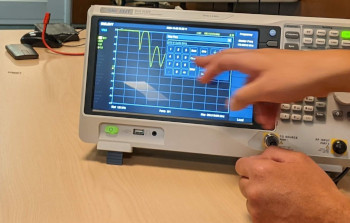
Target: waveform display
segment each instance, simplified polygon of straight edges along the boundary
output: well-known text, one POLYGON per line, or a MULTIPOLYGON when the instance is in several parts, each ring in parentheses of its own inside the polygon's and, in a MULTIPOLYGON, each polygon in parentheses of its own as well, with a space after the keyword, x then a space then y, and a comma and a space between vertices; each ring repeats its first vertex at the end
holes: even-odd
POLYGON ((167 54, 161 55, 161 51, 159 46, 155 46, 152 52, 151 34, 149 31, 145 31, 128 29, 117 29, 117 32, 127 32, 138 33, 138 49, 140 52, 143 46, 143 42, 145 38, 145 33, 146 35, 148 44, 144 44, 149 47, 148 48, 149 66, 149 67, 153 67, 154 62, 156 54, 158 55, 158 63, 160 67, 162 67, 164 63, 166 55, 167 54))
POLYGON ((205 56, 217 53, 228 48, 238 48, 257 49, 259 33, 255 31, 245 30, 234 30, 229 26, 225 28, 187 26, 186 24, 147 24, 147 20, 140 23, 134 23, 130 20, 126 22, 103 21, 99 22, 98 45, 96 64, 96 75, 93 106, 95 110, 117 112, 121 114, 148 114, 156 116, 182 117, 199 120, 216 120, 252 124, 252 114, 254 110, 250 107, 238 112, 231 112, 224 103, 231 95, 246 82, 246 76, 234 71, 223 72, 209 84, 203 84, 196 79, 205 71, 194 63, 193 58, 200 56, 205 56), (245 42, 247 46, 240 44, 245 42))

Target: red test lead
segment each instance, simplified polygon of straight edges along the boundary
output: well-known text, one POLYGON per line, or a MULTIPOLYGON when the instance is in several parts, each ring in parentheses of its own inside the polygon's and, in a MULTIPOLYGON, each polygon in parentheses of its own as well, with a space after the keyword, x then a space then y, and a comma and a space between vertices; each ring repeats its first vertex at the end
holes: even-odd
POLYGON ((50 18, 50 13, 46 12, 45 16, 43 20, 43 24, 42 37, 42 41, 46 48, 55 53, 63 55, 76 56, 82 56, 85 54, 83 53, 71 53, 58 51, 51 48, 47 43, 45 37, 47 26, 49 24, 50 18))

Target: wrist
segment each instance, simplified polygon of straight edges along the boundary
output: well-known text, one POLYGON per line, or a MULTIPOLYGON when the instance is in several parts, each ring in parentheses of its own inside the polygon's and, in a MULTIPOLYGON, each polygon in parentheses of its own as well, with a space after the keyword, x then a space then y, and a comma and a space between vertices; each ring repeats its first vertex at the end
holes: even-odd
POLYGON ((343 208, 344 206, 344 217, 343 217, 341 222, 345 222, 343 223, 349 222, 350 218, 350 197, 345 196, 345 202, 343 208))
POLYGON ((328 68, 330 69, 326 69, 328 72, 327 77, 325 81, 326 89, 328 89, 328 93, 333 92, 350 92, 350 85, 348 84, 350 81, 350 65, 349 61, 350 57, 350 50, 329 50, 329 55, 324 63, 329 65, 325 65, 330 67, 328 68))
POLYGON ((345 195, 346 194, 341 194, 341 196, 338 201, 337 210, 335 210, 333 215, 332 218, 334 218, 330 221, 328 222, 333 223, 348 223, 350 218, 350 198, 345 195))

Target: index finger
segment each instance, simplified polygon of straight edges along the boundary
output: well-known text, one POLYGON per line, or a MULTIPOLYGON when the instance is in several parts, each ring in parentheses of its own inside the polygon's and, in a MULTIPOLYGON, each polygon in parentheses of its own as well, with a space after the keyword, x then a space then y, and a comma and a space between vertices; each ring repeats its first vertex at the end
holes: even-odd
POLYGON ((258 55, 251 53, 255 50, 248 50, 237 53, 219 53, 211 56, 207 58, 203 59, 205 61, 201 61, 202 58, 196 58, 196 63, 203 66, 206 70, 204 74, 200 79, 201 83, 207 83, 216 76, 222 72, 228 70, 237 70, 247 74, 252 75, 258 71, 260 66, 259 60, 257 58, 253 59, 258 55))
POLYGON ((249 51, 246 49, 240 49, 236 48, 238 49, 229 49, 223 50, 215 54, 214 54, 207 56, 203 56, 195 57, 195 61, 197 65, 201 67, 205 67, 210 61, 218 55, 223 54, 228 54, 244 52, 249 51))

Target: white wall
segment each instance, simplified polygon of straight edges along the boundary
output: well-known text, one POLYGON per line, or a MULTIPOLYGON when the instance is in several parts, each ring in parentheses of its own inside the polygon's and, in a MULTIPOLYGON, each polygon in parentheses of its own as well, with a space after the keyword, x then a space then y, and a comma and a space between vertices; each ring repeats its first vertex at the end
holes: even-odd
POLYGON ((0 25, 7 24, 28 24, 41 23, 43 19, 45 12, 51 12, 51 18, 50 22, 58 22, 71 23, 71 0, 0 0, 0 25))

